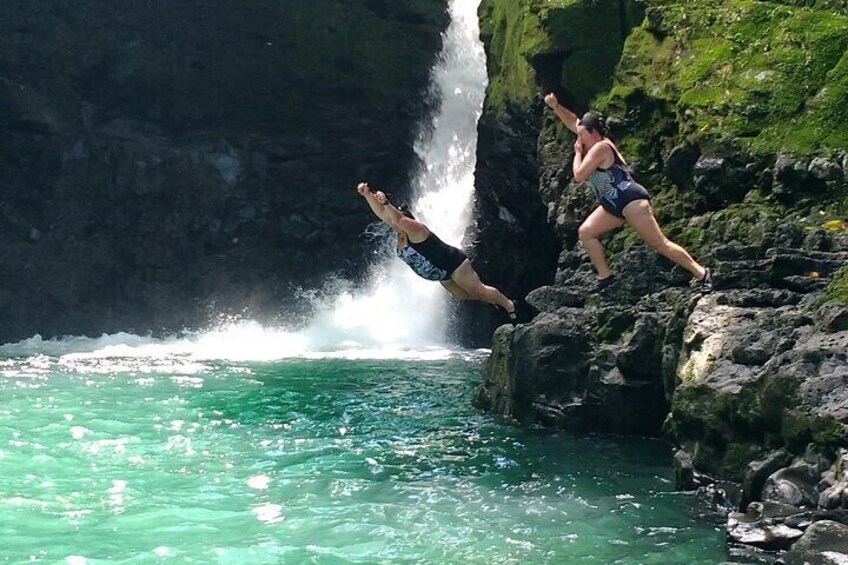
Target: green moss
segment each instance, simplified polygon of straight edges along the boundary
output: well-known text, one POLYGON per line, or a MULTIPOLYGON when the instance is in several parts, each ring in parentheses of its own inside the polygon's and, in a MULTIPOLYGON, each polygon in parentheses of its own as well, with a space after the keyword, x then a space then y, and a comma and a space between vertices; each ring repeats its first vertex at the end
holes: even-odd
POLYGON ((509 101, 527 101, 535 95, 534 72, 525 55, 528 48, 543 42, 546 36, 541 26, 537 11, 532 9, 532 3, 505 2, 496 0, 483 0, 479 9, 481 20, 481 37, 486 45, 488 69, 491 79, 487 92, 486 107, 499 115, 505 110, 509 101))
POLYGON ((718 473, 723 477, 733 480, 741 481, 744 477, 747 466, 751 461, 755 461, 763 456, 765 450, 762 446, 752 443, 731 443, 727 447, 721 460, 721 464, 718 469, 718 473))
POLYGON ((845 147, 848 136, 848 16, 808 3, 803 7, 748 0, 698 0, 656 1, 650 2, 660 15, 668 34, 658 38, 645 27, 631 34, 626 43, 617 74, 617 87, 643 88, 652 96, 667 100, 674 105, 684 133, 693 140, 708 137, 735 136, 757 151, 772 152, 784 149, 805 152, 826 148, 845 147))
POLYGON ((803 7, 816 7, 816 8, 832 10, 843 14, 848 13, 848 0, 771 0, 774 2, 789 5, 803 7))
POLYGON ((796 453, 801 452, 812 439, 812 434, 811 429, 813 421, 811 416, 803 410, 791 410, 783 412, 782 425, 782 436, 785 444, 788 449, 796 453))
POLYGON ((758 428, 758 406, 753 388, 746 388, 737 393, 718 391, 707 387, 689 384, 678 388, 672 400, 672 414, 664 426, 664 432, 678 443, 696 438, 694 454, 696 467, 703 471, 715 473, 731 478, 740 478, 747 463, 759 456, 763 450, 760 436, 753 432, 758 428))
POLYGON ((830 416, 818 416, 801 409, 785 410, 783 419, 782 434, 786 447, 792 451, 798 453, 802 452, 810 442, 822 447, 832 448, 848 446, 848 437, 845 426, 830 416))
POLYGON ((828 300, 836 300, 848 306, 848 266, 846 266, 837 271, 827 288, 825 295, 828 300))
POLYGON ((731 433, 731 427, 738 431, 762 429, 762 408, 756 387, 752 384, 736 389, 717 389, 697 383, 694 375, 687 379, 685 374, 683 380, 689 384, 677 388, 672 403, 672 414, 683 421, 698 422, 702 430, 712 430, 712 435, 725 436, 731 433))
POLYGON ((738 389, 717 389, 693 383, 677 388, 672 400, 672 412, 664 426, 664 433, 679 443, 696 438, 696 456, 698 468, 729 478, 741 478, 748 463, 761 456, 765 448, 785 448, 800 454, 811 442, 821 447, 834 448, 848 446, 848 437, 845 426, 830 416, 818 416, 798 407, 798 384, 791 379, 777 377, 761 383, 749 383, 738 389))
POLYGON ((627 313, 623 313, 617 310, 605 310, 598 313, 595 334, 595 339, 600 342, 615 342, 627 331, 633 327, 635 320, 631 314, 627 313))
POLYGON ((481 20, 481 36, 487 48, 490 81, 485 110, 499 116, 512 104, 525 104, 543 91, 560 90, 583 105, 612 86, 612 73, 618 63, 627 32, 641 21, 644 11, 642 3, 630 0, 623 3, 617 0, 530 0, 519 2, 512 0, 483 0, 479 9, 481 20))
POLYGON ((845 426, 833 418, 829 417, 825 418, 820 418, 813 424, 812 435, 813 440, 817 445, 829 447, 841 447, 848 444, 848 437, 845 426))
MULTIPOLYGON (((764 250, 772 245, 774 234, 780 224, 787 221, 787 211, 779 205, 769 202, 759 202, 755 193, 743 203, 732 205, 721 210, 689 218, 685 213, 674 214, 673 218, 684 218, 679 220, 671 219, 665 227, 666 232, 673 240, 694 252, 716 241, 720 241, 726 245, 758 248, 764 250)), ((660 211, 665 202, 677 203, 679 198, 673 190, 670 194, 656 200, 660 202, 657 206, 660 211)))
POLYGON ((611 268, 615 267, 617 260, 617 254, 626 249, 640 242, 641 240, 637 233, 630 227, 625 229, 619 230, 612 234, 610 238, 604 243, 606 252, 608 256, 608 261, 611 268))

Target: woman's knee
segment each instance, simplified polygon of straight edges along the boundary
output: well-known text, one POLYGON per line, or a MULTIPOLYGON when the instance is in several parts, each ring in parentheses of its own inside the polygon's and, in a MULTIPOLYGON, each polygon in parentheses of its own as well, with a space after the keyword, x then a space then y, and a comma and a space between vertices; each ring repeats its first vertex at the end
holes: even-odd
POLYGON ((596 239, 598 239, 598 235, 592 227, 584 223, 579 226, 578 231, 578 236, 581 241, 586 241, 596 239))

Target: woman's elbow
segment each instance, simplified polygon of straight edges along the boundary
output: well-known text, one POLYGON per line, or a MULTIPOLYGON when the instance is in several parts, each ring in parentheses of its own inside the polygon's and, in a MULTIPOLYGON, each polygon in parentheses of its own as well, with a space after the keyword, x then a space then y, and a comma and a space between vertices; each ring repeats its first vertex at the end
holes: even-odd
POLYGON ((574 173, 573 178, 574 182, 579 183, 581 183, 587 180, 588 177, 589 176, 583 173, 574 173))

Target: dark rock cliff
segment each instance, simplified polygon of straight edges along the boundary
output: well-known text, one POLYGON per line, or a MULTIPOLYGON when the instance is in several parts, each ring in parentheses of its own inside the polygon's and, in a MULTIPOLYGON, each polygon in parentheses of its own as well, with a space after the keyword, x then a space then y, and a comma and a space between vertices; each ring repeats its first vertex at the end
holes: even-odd
MULTIPOLYGON (((476 238, 509 243, 477 248, 480 265, 496 264, 508 290, 535 287, 525 298, 535 316, 531 322, 497 330, 476 405, 518 421, 571 429, 665 436, 677 446, 676 475, 681 489, 706 484, 713 478, 740 482, 739 511, 727 521, 730 540, 744 545, 746 558, 774 561, 777 551, 791 546, 816 521, 835 521, 826 532, 848 540, 845 462, 848 385, 848 182, 848 104, 848 8, 843 1, 791 2, 686 0, 513 2, 484 0, 480 11, 490 63, 491 84, 480 132, 479 210, 476 238), (598 203, 571 175, 573 137, 541 102, 538 95, 550 90, 579 114, 592 107, 609 115, 613 138, 629 160, 636 178, 652 192, 654 209, 666 233, 715 271, 718 290, 705 298, 690 286, 690 276, 653 252, 627 227, 606 237, 607 256, 620 281, 602 296, 590 294, 595 275, 577 240, 577 226, 598 203)), ((800 543, 785 559, 805 559, 814 543, 800 543)))
POLYGON ((423 96, 448 17, 444 0, 290 1, 137 2, 13 0, 0 5, 0 172, 0 341, 42 335, 172 330, 201 325, 215 314, 244 313, 264 321, 297 310, 297 288, 319 288, 329 272, 355 278, 367 266, 368 244, 356 237, 370 220, 353 196, 355 183, 362 178, 402 192, 414 163, 412 144, 417 122, 429 111, 423 96))

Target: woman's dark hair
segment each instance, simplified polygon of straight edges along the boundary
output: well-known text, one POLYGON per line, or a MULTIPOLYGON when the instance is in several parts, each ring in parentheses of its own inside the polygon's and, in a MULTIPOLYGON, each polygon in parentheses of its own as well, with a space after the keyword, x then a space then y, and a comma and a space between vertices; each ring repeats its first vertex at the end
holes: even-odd
POLYGON ((411 219, 415 219, 415 218, 408 205, 406 204, 399 204, 398 209, 404 216, 409 218, 411 219))
POLYGON ((609 130, 605 120, 602 116, 594 112, 590 111, 584 114, 579 123, 585 127, 588 131, 593 132, 597 131, 604 137, 608 137, 609 133, 609 130))

